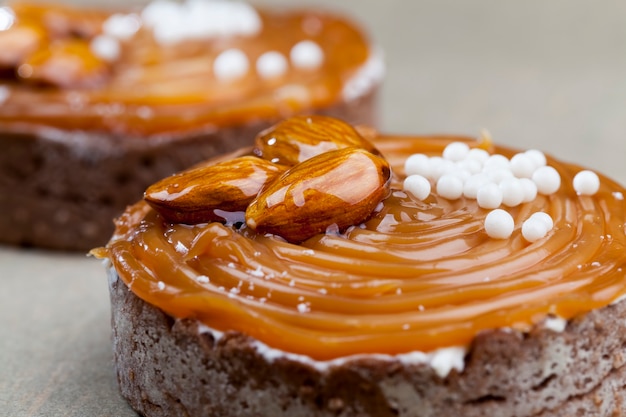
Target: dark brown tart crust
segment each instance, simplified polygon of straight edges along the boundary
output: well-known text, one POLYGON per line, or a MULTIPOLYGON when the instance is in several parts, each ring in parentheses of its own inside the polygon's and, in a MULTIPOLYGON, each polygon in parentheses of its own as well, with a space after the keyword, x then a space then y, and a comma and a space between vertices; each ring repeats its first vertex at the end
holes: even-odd
POLYGON ((250 417, 271 416, 411 417, 474 416, 523 417, 622 416, 626 413, 626 301, 618 302, 569 321, 564 331, 559 332, 540 326, 525 334, 513 331, 496 330, 479 334, 468 351, 463 372, 453 370, 443 379, 428 365, 382 359, 374 356, 336 363, 325 370, 317 369, 306 362, 280 357, 270 362, 258 351, 254 340, 240 333, 228 332, 216 340, 210 333, 199 332, 199 323, 193 320, 177 320, 135 296, 110 268, 114 358, 122 394, 139 413, 149 417, 190 416, 250 417))

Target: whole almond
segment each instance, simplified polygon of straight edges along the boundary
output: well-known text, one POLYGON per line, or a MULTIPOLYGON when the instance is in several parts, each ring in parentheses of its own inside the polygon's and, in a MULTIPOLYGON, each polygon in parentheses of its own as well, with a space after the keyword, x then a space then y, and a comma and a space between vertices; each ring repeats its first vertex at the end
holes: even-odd
POLYGON ((18 71, 19 76, 24 80, 67 88, 74 87, 92 87, 102 84, 110 75, 110 67, 92 52, 88 41, 80 39, 69 39, 56 41, 40 49, 28 57, 24 63, 30 71, 18 71))
POLYGON ((246 222, 250 228, 262 233, 271 233, 281 236, 288 241, 296 243, 303 241, 334 226, 339 230, 361 223, 369 218, 376 207, 388 194, 391 173, 388 163, 382 158, 360 148, 345 148, 327 152, 311 158, 291 168, 268 185, 249 206, 246 212, 246 222))
POLYGON ((296 116, 285 120, 263 131, 256 137, 254 153, 261 158, 280 164, 291 166, 328 151, 349 147, 361 148, 378 155, 379 153, 373 145, 362 137, 351 125, 339 119, 318 115, 296 116))
POLYGON ((17 69, 26 59, 30 55, 36 51, 44 42, 45 34, 42 29, 31 25, 16 25, 4 31, 0 30, 0 67, 17 69))
POLYGON ((262 188, 287 169, 253 156, 243 156, 234 159, 211 165, 197 167, 166 178, 150 186, 144 194, 145 201, 168 221, 177 223, 194 224, 215 221, 222 222, 230 220, 229 213, 242 212, 241 219, 243 221, 243 213, 262 188))

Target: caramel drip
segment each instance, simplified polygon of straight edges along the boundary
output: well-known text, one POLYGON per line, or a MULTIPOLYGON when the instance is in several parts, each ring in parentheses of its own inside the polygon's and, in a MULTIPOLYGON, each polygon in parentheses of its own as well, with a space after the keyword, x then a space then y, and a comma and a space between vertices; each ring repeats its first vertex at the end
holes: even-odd
MULTIPOLYGON (((158 44, 148 29, 142 28, 130 41, 122 42, 121 58, 110 64, 108 79, 95 84, 57 87, 40 85, 11 76, 3 80, 0 72, 0 84, 9 88, 9 95, 0 108, 0 124, 6 129, 23 129, 26 124, 90 131, 107 131, 123 135, 147 136, 155 133, 181 134, 262 119, 274 120, 299 112, 330 106, 342 101, 342 90, 346 83, 366 62, 370 54, 368 40, 352 23, 332 15, 308 12, 278 13, 259 11, 263 29, 255 37, 237 36, 196 41, 189 40, 171 45, 158 44), (288 59, 291 48, 302 39, 317 42, 324 52, 324 60, 320 67, 313 70, 290 68, 284 75, 268 79, 259 77, 254 68, 257 58, 267 51, 278 51, 288 59), (237 80, 227 81, 216 80, 211 67, 218 54, 230 48, 238 48, 245 52, 250 62, 248 74, 237 80)), ((26 27, 42 34, 33 47, 45 50, 59 42, 59 37, 67 36, 77 15, 89 16, 90 20, 69 34, 79 33, 86 43, 98 33, 104 17, 93 11, 88 13, 66 8, 27 6, 13 7, 17 17, 16 24, 6 32, 15 31, 15 37, 26 27), (47 18, 51 15, 66 25, 66 30, 51 28, 47 18)), ((4 66, 0 55, 0 70, 4 66)))
MULTIPOLYGON (((393 354, 469 344, 479 331, 507 327, 526 331, 550 314, 568 319, 609 304, 626 293, 626 189, 601 175, 601 189, 593 196, 577 196, 570 183, 580 168, 548 157, 548 163, 559 171, 563 182, 558 192, 508 210, 517 225, 510 239, 500 240, 488 238, 482 224, 488 211, 478 207, 473 199, 450 201, 433 194, 422 203, 401 191, 404 159, 416 151, 440 154, 447 143, 461 138, 422 137, 410 138, 387 136, 373 142, 395 167, 394 191, 370 220, 339 235, 318 235, 297 246, 279 239, 216 223, 192 226, 166 223, 143 202, 132 207, 118 222, 116 235, 105 251, 120 275, 136 295, 176 317, 191 317, 221 331, 242 331, 272 347, 324 360, 354 354, 377 353, 393 354), (546 211, 554 220, 554 227, 545 238, 530 244, 521 237, 521 223, 536 211, 546 211)), ((494 150, 511 158, 514 150, 498 147, 494 150)))

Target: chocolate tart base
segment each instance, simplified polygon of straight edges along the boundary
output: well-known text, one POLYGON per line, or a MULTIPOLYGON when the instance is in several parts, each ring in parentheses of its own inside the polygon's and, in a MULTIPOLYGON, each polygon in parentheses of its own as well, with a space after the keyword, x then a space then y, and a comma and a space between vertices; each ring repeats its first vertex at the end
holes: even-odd
MULTIPOLYGON (((257 133, 276 121, 258 121, 244 125, 197 133, 180 138, 157 137, 135 138, 93 133, 60 131, 47 128, 39 128, 36 133, 4 129, 0 126, 0 204, 3 214, 0 218, 0 242, 14 245, 43 247, 52 249, 84 251, 105 244, 114 231, 113 219, 122 213, 126 206, 142 198, 145 188, 158 180, 208 158, 252 144, 257 133)), ((359 98, 316 112, 334 116, 355 123, 376 125, 376 89, 359 98)))
POLYGON ((626 300, 569 321, 564 331, 558 333, 540 325, 527 334, 511 331, 484 332, 477 337, 465 356, 465 369, 461 372, 453 370, 443 379, 428 364, 403 362, 392 358, 368 357, 339 362, 324 369, 285 356, 268 359, 260 353, 254 340, 240 333, 228 332, 216 339, 212 334, 199 332, 199 323, 193 320, 176 320, 135 296, 110 268, 110 290, 112 306, 113 346, 116 370, 122 394, 139 413, 148 417, 182 416, 259 417, 342 416, 402 417, 485 416, 511 417, 586 416, 626 416, 626 300))

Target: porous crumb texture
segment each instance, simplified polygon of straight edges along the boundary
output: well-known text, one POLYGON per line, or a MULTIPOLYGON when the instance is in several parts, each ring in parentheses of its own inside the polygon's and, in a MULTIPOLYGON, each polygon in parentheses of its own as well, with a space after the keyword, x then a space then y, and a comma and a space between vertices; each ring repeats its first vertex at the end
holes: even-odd
POLYGON ((182 416, 259 417, 265 416, 314 417, 428 417, 461 416, 535 417, 616 416, 626 415, 626 301, 615 304, 570 321, 564 331, 559 333, 539 327, 527 334, 510 331, 492 331, 479 335, 469 350, 464 371, 453 371, 445 378, 439 378, 429 365, 377 359, 362 359, 346 362, 322 371, 303 363, 285 358, 269 363, 254 347, 249 337, 229 331, 217 340, 207 333, 200 334, 195 320, 176 320, 136 297, 111 269, 110 274, 114 358, 121 392, 135 410, 148 417, 182 416))
MULTIPOLYGON (((158 180, 206 159, 251 144, 257 133, 276 121, 258 121, 243 125, 195 133, 176 138, 159 137, 143 138, 118 137, 114 135, 41 129, 35 134, 8 131, 0 127, 0 205, 3 209, 0 218, 0 242, 28 247, 32 246, 63 250, 85 251, 105 244, 114 231, 113 219, 122 213, 126 206, 142 199, 145 188, 158 180)), ((353 123, 376 124, 376 90, 358 99, 341 103, 317 113, 332 115, 353 123)))

